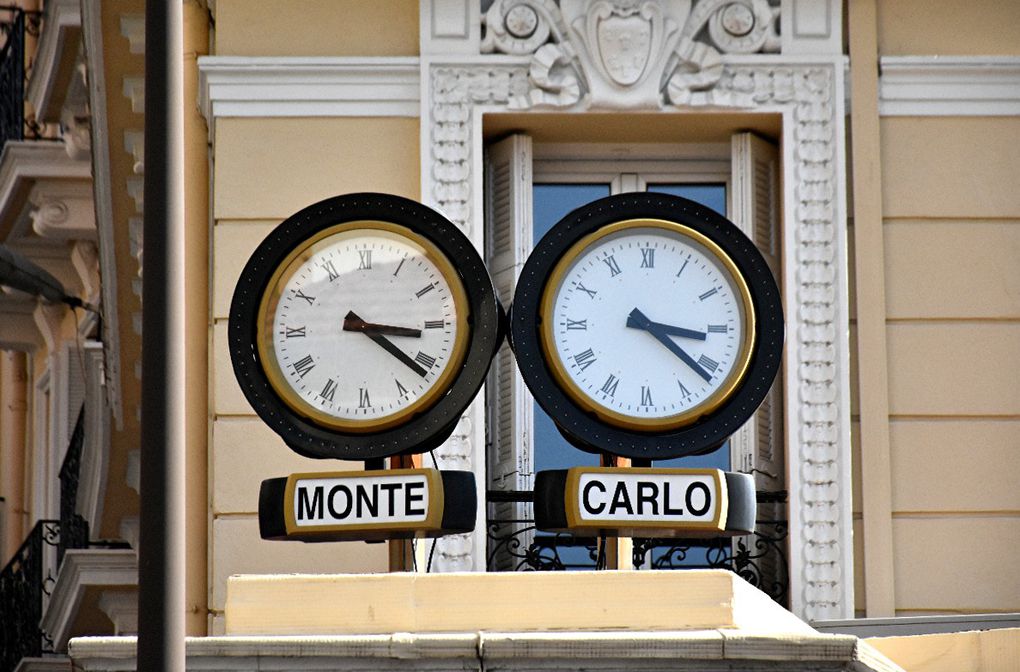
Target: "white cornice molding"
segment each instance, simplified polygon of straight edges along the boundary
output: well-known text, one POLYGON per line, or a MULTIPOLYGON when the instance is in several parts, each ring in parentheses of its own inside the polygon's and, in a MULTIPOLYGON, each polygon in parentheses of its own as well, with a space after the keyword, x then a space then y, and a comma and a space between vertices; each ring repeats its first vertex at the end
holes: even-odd
POLYGON ((68 155, 63 143, 40 141, 9 141, 4 145, 0 159, 0 226, 11 213, 20 213, 22 203, 18 204, 13 201, 24 181, 46 178, 65 179, 91 179, 91 164, 89 160, 72 159, 68 155))
POLYGON ((0 314, 4 315, 0 323, 0 349, 32 353, 44 344, 43 336, 36 323, 35 311, 39 303, 34 297, 30 298, 26 295, 19 293, 14 294, 0 293, 0 314))
POLYGON ((137 591, 112 590, 103 592, 100 596, 98 603, 99 608, 104 612, 114 625, 115 635, 125 635, 138 634, 138 598, 137 591))
POLYGON ((88 587, 136 587, 138 583, 137 557, 134 551, 129 549, 84 549, 66 551, 44 615, 40 623, 41 628, 48 634, 57 650, 62 650, 66 645, 79 610, 80 604, 88 587))
POLYGON ((116 244, 113 215, 109 131, 107 127, 107 89, 104 71, 103 41, 100 0, 82 0, 83 42, 88 55, 87 66, 88 98, 92 115, 90 124, 92 159, 94 166, 94 194, 101 275, 102 279, 103 329, 102 338, 106 349, 105 370, 107 381, 106 394, 117 430, 123 429, 123 412, 121 398, 120 329, 117 302, 118 298, 116 244))
POLYGON ((73 32, 81 30, 81 15, 80 0, 53 0, 47 3, 42 24, 43 28, 26 95, 38 117, 46 117, 46 109, 56 92, 57 76, 63 52, 69 46, 68 41, 73 32))
POLYGON ((145 35, 144 14, 126 14, 121 16, 120 21, 121 34, 128 39, 130 44, 129 51, 133 54, 144 54, 145 50, 145 35))
POLYGON ((331 116, 418 117, 420 101, 420 60, 416 57, 369 58, 325 57, 254 57, 208 56, 199 58, 199 105, 210 126, 217 117, 318 117, 331 116))
POLYGON ((882 116, 1020 116, 1020 57, 978 57, 908 56, 908 57, 881 57, 880 97, 879 110, 882 116))
POLYGON ((70 667, 70 661, 68 657, 64 655, 48 655, 45 657, 23 658, 13 672, 66 672, 70 667))

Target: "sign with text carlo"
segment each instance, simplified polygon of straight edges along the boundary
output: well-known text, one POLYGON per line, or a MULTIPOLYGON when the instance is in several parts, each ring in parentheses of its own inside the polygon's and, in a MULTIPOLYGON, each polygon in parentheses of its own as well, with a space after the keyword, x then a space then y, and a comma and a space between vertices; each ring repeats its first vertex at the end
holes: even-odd
POLYGON ((684 469, 578 467, 565 470, 541 472, 536 479, 536 523, 540 529, 553 531, 568 530, 576 534, 598 534, 605 533, 665 536, 689 536, 745 533, 753 528, 754 508, 753 480, 743 474, 731 474, 714 469, 684 469))
POLYGON ((308 541, 433 536, 472 525, 474 512, 472 504, 449 488, 464 489, 462 483, 453 483, 461 472, 443 472, 433 469, 395 469, 397 470, 294 474, 285 479, 274 479, 264 482, 260 503, 260 525, 263 538, 282 538, 308 541))

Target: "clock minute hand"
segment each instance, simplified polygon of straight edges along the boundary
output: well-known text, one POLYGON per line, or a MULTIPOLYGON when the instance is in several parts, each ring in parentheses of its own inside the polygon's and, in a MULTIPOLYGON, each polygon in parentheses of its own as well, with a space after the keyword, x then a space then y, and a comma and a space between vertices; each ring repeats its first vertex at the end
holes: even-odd
POLYGON ((422 333, 420 329, 373 323, 363 321, 351 311, 345 317, 342 328, 348 331, 359 331, 368 334, 378 334, 396 336, 403 336, 420 338, 422 333))
MULTIPOLYGON (((647 324, 665 334, 678 336, 698 340, 707 340, 707 333, 667 324, 651 321, 646 319, 647 324)), ((646 329, 640 319, 634 317, 633 313, 627 318, 627 326, 633 328, 642 329, 646 329)))
MULTIPOLYGON (((413 371, 422 377, 427 376, 427 371, 414 360, 382 335, 369 331, 354 329, 356 331, 360 331, 370 339, 413 371)), ((351 311, 345 319, 345 325, 348 318, 357 321, 361 321, 359 317, 351 311)))
POLYGON ((664 333, 639 310, 635 308, 630 314, 627 321, 627 326, 633 328, 644 330, 651 335, 707 382, 711 381, 711 375, 695 360, 684 350, 674 342, 664 333))

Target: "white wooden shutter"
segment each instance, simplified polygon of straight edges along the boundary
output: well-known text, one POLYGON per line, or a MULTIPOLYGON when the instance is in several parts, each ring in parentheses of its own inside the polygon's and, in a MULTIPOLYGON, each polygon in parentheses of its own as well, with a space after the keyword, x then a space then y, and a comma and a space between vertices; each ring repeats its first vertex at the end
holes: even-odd
POLYGON ((55 471, 54 478, 59 473, 84 402, 86 391, 85 373, 83 369, 83 359, 77 343, 67 343, 60 349, 53 378, 55 393, 53 399, 51 439, 55 462, 53 466, 55 471))
POLYGON ((84 345, 83 355, 85 370, 84 428, 85 434, 80 466, 79 488, 77 495, 76 512, 90 522, 90 535, 93 540, 98 539, 106 489, 109 457, 110 413, 106 398, 103 343, 88 340, 84 345))
MULTIPOLYGON (((486 154, 485 169, 486 209, 486 259, 499 300, 509 309, 518 277, 532 246, 532 142, 527 135, 513 135, 489 147, 486 154)), ((521 491, 533 489, 533 461, 532 456, 533 422, 532 398, 518 372, 515 360, 508 344, 504 343, 496 356, 487 381, 487 461, 488 489, 499 491, 521 491)), ((513 570, 517 562, 510 552, 511 548, 526 549, 534 535, 522 532, 523 523, 506 523, 492 531, 498 540, 514 534, 520 546, 491 542, 489 570, 513 570)), ((492 508, 496 520, 517 521, 534 518, 530 503, 496 503, 492 508)))
MULTIPOLYGON (((779 187, 779 157, 777 148, 772 144, 751 133, 738 133, 732 137, 732 219, 755 243, 764 256, 779 285, 781 278, 781 251, 779 187)), ((733 469, 754 474, 757 489, 771 491, 786 490, 784 437, 783 426, 783 372, 781 368, 772 389, 755 415, 734 437, 731 443, 733 469)))
MULTIPOLYGON (((754 242, 765 258, 777 281, 781 287, 781 252, 779 186, 780 171, 778 150, 774 145, 750 133, 739 133, 732 137, 732 219, 754 242)), ((731 459, 735 470, 753 474, 757 491, 776 492, 787 490, 783 412, 783 371, 781 366, 772 388, 755 414, 731 440, 731 459)), ((780 531, 776 525, 788 520, 787 505, 776 501, 758 503, 756 531, 765 538, 776 538, 780 531)), ((787 583, 786 567, 775 553, 768 552, 756 560, 762 587, 767 590, 771 585, 787 583)), ((734 551, 739 552, 741 546, 755 556, 761 551, 752 536, 734 538, 734 551)))

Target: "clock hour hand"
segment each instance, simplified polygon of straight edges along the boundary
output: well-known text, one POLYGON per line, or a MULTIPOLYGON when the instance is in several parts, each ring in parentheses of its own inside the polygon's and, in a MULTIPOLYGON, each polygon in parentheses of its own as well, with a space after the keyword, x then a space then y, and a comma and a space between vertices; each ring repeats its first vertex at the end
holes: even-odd
MULTIPOLYGON (((362 332, 371 340, 423 378, 427 375, 427 370, 420 366, 415 360, 410 357, 386 338, 378 333, 368 330, 353 329, 362 332)), ((352 319, 363 323, 357 315, 352 312, 348 313, 345 323, 346 329, 347 318, 352 319)))
POLYGON ((660 329, 639 310, 635 308, 628 317, 627 326, 632 328, 641 329, 649 333, 707 382, 711 381, 711 375, 695 360, 684 350, 669 338, 669 336, 660 329))
POLYGON ((373 334, 414 337, 420 338, 422 331, 418 329, 388 325, 366 322, 360 318, 351 311, 345 317, 342 328, 348 331, 359 331, 368 334, 373 334))
MULTIPOLYGON (((635 316, 633 311, 627 320, 627 326, 632 328, 645 329, 644 322, 654 327, 665 334, 679 336, 692 339, 701 340, 707 340, 707 333, 652 321, 645 318, 643 322, 635 316)), ((636 312, 640 313, 636 308, 636 312)))

